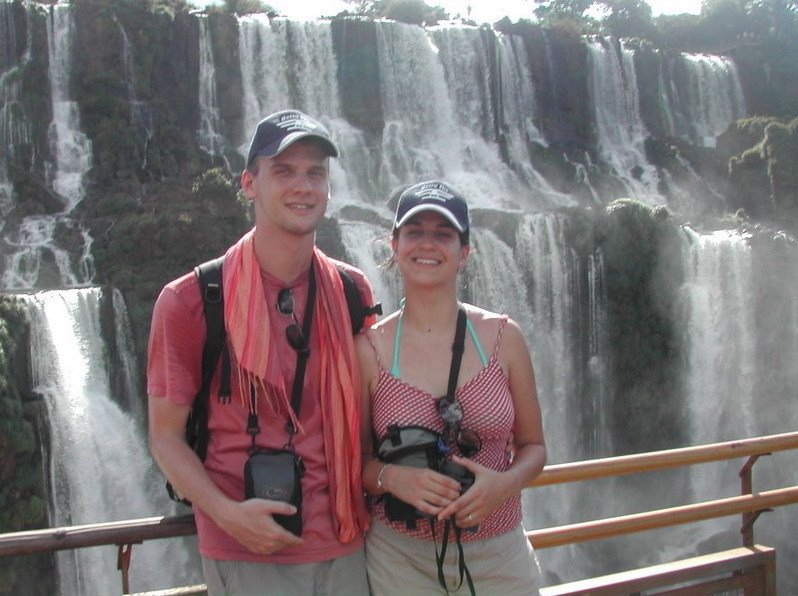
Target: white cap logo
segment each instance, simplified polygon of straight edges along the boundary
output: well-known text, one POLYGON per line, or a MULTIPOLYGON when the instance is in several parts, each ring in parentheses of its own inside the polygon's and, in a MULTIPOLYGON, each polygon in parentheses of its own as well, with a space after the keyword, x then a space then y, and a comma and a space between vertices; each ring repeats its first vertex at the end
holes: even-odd
POLYGON ((440 184, 436 183, 432 183, 425 185, 414 194, 422 200, 432 200, 444 203, 455 197, 447 188, 440 184))
POLYGON ((305 115, 299 114, 287 114, 282 116, 276 126, 288 132, 298 131, 296 130, 311 132, 318 128, 324 129, 319 125, 309 120, 305 115))

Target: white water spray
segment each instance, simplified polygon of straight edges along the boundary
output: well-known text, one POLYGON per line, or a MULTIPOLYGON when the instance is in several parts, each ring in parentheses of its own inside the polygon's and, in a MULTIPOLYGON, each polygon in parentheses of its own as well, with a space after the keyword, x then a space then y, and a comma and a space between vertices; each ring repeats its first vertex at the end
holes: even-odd
MULTIPOLYGON (((172 509, 162 482, 146 449, 142 419, 122 410, 111 394, 108 376, 107 348, 101 338, 99 316, 101 295, 97 288, 39 293, 27 297, 31 322, 31 365, 32 389, 44 398, 50 420, 51 443, 50 447, 52 507, 50 513, 50 526, 55 527, 149 517, 155 512, 166 513, 172 509)), ((121 582, 116 564, 117 548, 110 546, 58 552, 58 578, 61 595, 119 593, 121 582)), ((184 585, 187 579, 186 569, 189 563, 189 549, 158 540, 134 547, 131 569, 132 585, 135 591, 184 585)))

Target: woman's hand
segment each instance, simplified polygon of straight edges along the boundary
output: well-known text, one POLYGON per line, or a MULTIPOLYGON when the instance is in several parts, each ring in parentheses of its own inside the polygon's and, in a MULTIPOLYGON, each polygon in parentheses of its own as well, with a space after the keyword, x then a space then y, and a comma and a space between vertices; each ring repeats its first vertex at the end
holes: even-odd
POLYGON ((467 458, 453 456, 452 461, 465 467, 475 475, 475 480, 472 486, 458 498, 442 509, 437 515, 437 520, 444 520, 454 516, 457 527, 468 528, 476 526, 491 514, 516 492, 516 482, 514 476, 511 472, 501 472, 489 469, 467 458))
POLYGON ((382 483, 386 491, 405 502, 415 507, 418 511, 431 516, 437 516, 448 505, 460 497, 460 486, 457 481, 430 469, 398 465, 392 465, 384 471, 382 483))

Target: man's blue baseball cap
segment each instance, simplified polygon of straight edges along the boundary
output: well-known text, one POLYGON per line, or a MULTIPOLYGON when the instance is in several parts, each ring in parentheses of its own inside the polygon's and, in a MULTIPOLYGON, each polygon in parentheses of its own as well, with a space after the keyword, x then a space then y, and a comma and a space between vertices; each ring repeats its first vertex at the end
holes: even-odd
POLYGON ((247 167, 256 156, 272 157, 279 154, 292 144, 302 139, 315 139, 330 157, 338 157, 338 149, 331 139, 329 131, 318 121, 298 110, 283 110, 270 115, 260 121, 252 138, 247 158, 247 167))

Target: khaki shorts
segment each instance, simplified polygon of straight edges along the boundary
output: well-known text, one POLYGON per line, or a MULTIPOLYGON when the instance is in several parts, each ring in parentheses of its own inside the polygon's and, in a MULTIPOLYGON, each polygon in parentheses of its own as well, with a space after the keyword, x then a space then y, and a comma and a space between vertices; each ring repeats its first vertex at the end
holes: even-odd
MULTIPOLYGON (((435 547, 433 542, 410 537, 387 526, 373 517, 371 527, 366 538, 366 554, 369 582, 372 596, 399 596, 447 594, 438 581, 435 547)), ((539 595, 540 571, 536 556, 520 524, 515 529, 495 537, 463 544, 465 563, 471 574, 477 595, 505 596, 539 595)), ((443 567, 450 593, 470 594, 466 580, 455 593, 459 580, 458 551, 454 542, 447 546, 445 562, 443 567)))
POLYGON ((296 596, 300 595, 329 596, 349 595, 356 596, 368 596, 369 592, 366 577, 365 558, 363 548, 353 554, 335 559, 320 562, 297 564, 278 564, 217 560, 202 558, 202 568, 209 596, 254 596, 258 595, 281 596, 296 596))

